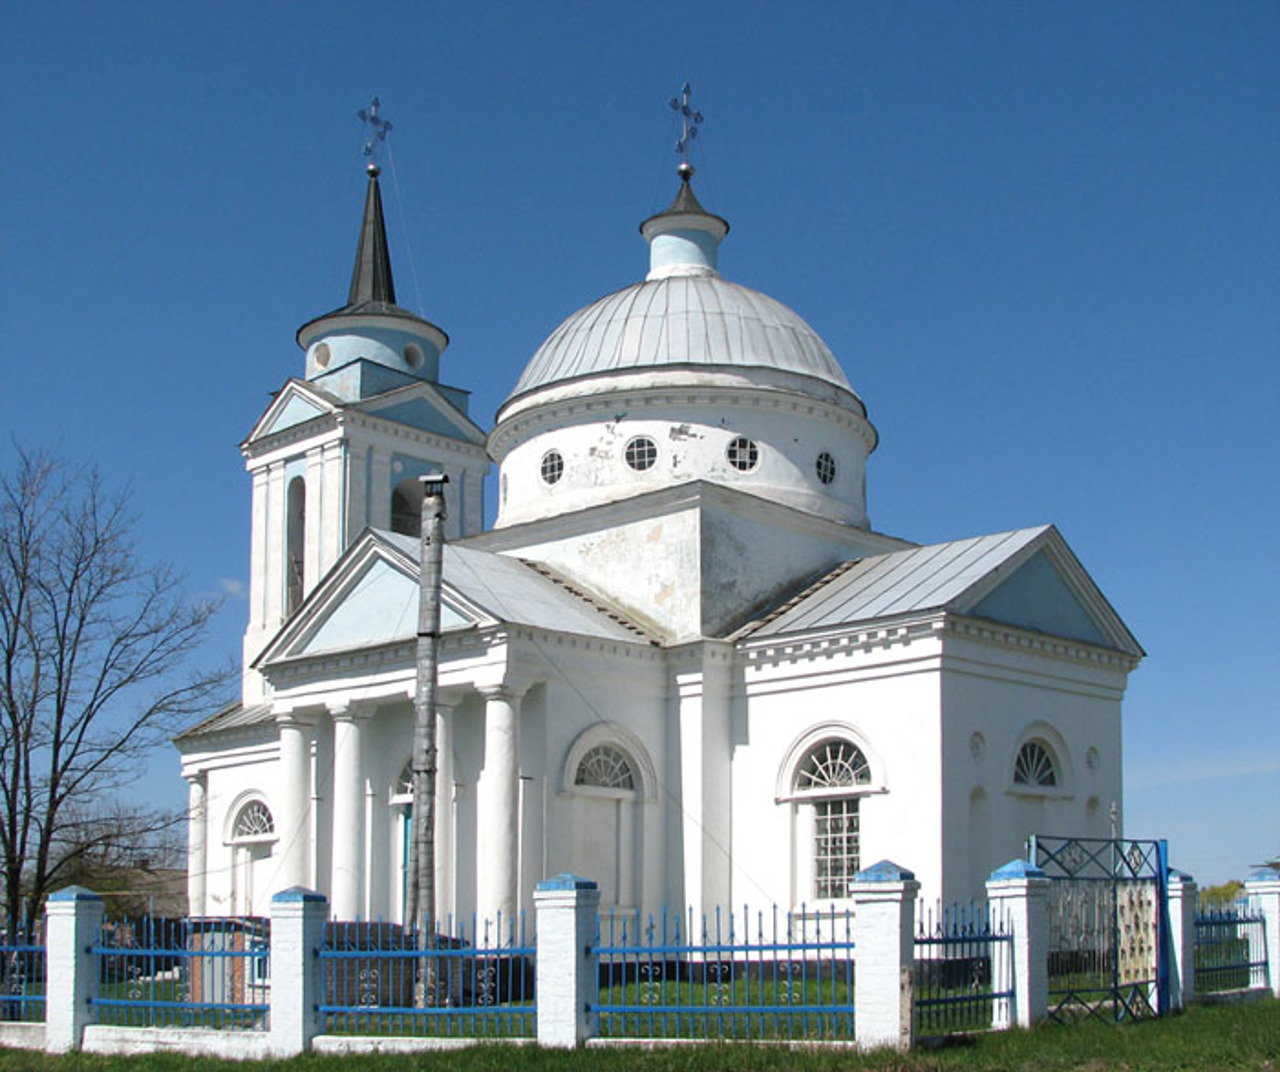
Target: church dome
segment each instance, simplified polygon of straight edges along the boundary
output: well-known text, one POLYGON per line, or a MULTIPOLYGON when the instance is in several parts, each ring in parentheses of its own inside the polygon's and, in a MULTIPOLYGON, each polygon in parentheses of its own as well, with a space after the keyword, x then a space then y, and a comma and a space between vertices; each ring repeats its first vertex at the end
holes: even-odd
POLYGON ((662 366, 724 366, 769 368, 812 377, 849 392, 853 390, 834 355, 816 332, 796 312, 767 295, 709 274, 672 274, 645 280, 603 297, 568 317, 535 352, 507 401, 551 384, 628 370, 652 370, 662 366))
POLYGON ((698 204, 689 182, 694 170, 685 163, 680 170, 681 186, 671 206, 639 225, 650 252, 647 278, 595 301, 566 318, 538 348, 498 413, 487 449, 500 468, 497 528, 566 514, 694 482, 719 485, 839 523, 866 527, 865 462, 876 443, 876 432, 831 349, 796 312, 767 295, 721 278, 717 265, 719 245, 730 225, 698 204))

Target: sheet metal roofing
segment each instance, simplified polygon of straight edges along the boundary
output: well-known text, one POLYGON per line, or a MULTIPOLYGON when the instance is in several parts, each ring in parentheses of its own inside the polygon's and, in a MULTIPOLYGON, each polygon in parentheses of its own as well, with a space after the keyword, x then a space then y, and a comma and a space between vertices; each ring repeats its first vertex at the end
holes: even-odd
POLYGON ((839 568, 749 634, 753 638, 808 631, 946 607, 1023 548, 1046 532, 1050 526, 1041 526, 913 548, 858 560, 839 568))
MULTIPOLYGON (((644 641, 649 638, 638 628, 570 586, 550 572, 511 557, 446 543, 444 549, 443 580, 446 585, 499 621, 606 639, 644 641)), ((415 561, 418 555, 417 538, 380 531, 379 535, 415 561)))
POLYGON ((211 733, 247 727, 272 720, 271 708, 269 704, 244 705, 236 702, 177 734, 172 740, 180 741, 186 738, 211 733))
POLYGON ((852 392, 852 388, 834 355, 820 337, 797 313, 769 296, 712 275, 680 275, 641 282, 603 297, 570 316, 550 335, 530 360, 508 400, 552 383, 618 371, 679 365, 768 367, 811 376, 852 392))

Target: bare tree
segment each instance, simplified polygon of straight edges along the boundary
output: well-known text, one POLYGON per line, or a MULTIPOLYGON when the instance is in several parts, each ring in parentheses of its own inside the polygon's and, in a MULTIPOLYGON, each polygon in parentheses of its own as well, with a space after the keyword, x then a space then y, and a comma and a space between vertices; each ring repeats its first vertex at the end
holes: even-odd
POLYGON ((173 827, 176 813, 132 801, 124 789, 137 782, 150 750, 184 722, 208 710, 227 686, 230 670, 188 671, 187 662, 204 638, 218 601, 187 599, 182 590, 182 577, 167 565, 141 563, 135 549, 136 521, 130 512, 128 493, 107 491, 95 469, 79 469, 63 459, 19 448, 15 470, 0 475, 0 857, 4 920, 10 934, 36 915, 48 892, 81 871, 85 860, 105 858, 121 847, 142 848, 173 827))

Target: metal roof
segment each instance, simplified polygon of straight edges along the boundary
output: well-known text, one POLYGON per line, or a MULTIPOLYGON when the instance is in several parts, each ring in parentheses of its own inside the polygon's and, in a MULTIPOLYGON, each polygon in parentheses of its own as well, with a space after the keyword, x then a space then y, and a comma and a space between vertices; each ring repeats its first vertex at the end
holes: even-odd
MULTIPOLYGON (((643 642, 649 639, 646 634, 615 611, 574 588, 549 570, 509 556, 446 543, 444 548, 443 583, 499 621, 600 638, 643 642)), ((376 534, 416 561, 419 544, 415 537, 380 531, 376 534)))
POLYGON ((545 385, 610 372, 675 365, 767 367, 814 377, 853 393, 852 388, 834 355, 816 332, 793 310, 764 294, 712 275, 658 277, 609 294, 568 317, 542 344, 528 364, 508 400, 545 385))
POLYGON ((180 741, 186 738, 250 726, 272 720, 271 705, 265 704, 244 706, 240 702, 236 702, 175 735, 173 741, 180 741))
POLYGON ((945 607, 1050 528, 1046 525, 902 550, 844 564, 750 633, 752 638, 815 630, 945 607))

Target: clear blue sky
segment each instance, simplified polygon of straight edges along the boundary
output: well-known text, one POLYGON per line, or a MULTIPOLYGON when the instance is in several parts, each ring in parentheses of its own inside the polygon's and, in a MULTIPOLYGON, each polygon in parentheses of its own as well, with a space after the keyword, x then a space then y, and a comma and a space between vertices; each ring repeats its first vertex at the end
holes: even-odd
MULTIPOLYGON (((97 461, 110 479, 131 484, 144 523, 142 553, 184 563, 194 592, 236 591, 246 582, 249 490, 236 446, 286 377, 302 373, 296 326, 344 301, 364 185, 356 111, 376 92, 395 128, 385 191, 400 299, 451 333, 442 378, 473 391, 473 416, 485 426, 536 346, 567 313, 643 275, 647 254, 635 226, 674 195, 674 118, 665 103, 687 78, 707 119, 694 151, 699 198, 734 227, 720 254, 724 274, 792 305, 829 341, 882 435, 868 478, 874 527, 926 543, 1053 520, 1150 653, 1133 677, 1125 711, 1127 833, 1170 838, 1173 864, 1211 883, 1280 851, 1280 479, 1280 4, 1258 3, 545 3, 533 4, 21 3, 6 11, 0 74, 10 127, 0 147, 3 333, 0 463, 11 462, 10 436, 97 461)), ((232 594, 221 615, 210 656, 236 653, 246 606, 232 594)), ((160 756, 153 781, 166 800, 185 798, 174 755, 160 756)))

